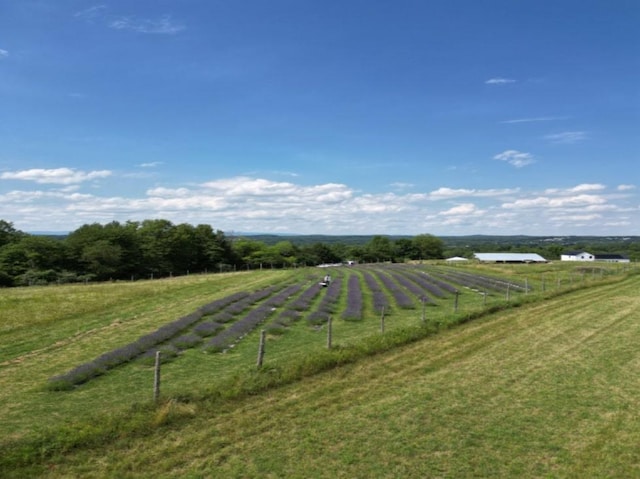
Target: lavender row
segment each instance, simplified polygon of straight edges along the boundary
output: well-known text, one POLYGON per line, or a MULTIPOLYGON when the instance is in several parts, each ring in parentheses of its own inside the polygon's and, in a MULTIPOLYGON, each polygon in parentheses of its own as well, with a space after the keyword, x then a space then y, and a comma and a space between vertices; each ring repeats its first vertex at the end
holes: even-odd
POLYGON ((429 273, 427 272, 421 271, 418 273, 420 276, 424 276, 429 279, 427 280, 434 284, 439 288, 450 293, 454 294, 458 292, 457 288, 449 283, 445 282, 429 273))
POLYGON ((359 276, 355 274, 351 274, 348 279, 347 288, 347 303, 346 308, 341 315, 344 320, 362 320, 363 299, 363 295, 359 276))
POLYGON ((371 273, 367 271, 363 271, 363 276, 366 284, 368 288, 372 293, 373 299, 373 308, 376 312, 380 313, 390 305, 388 299, 371 273))
POLYGON ((405 309, 411 309, 415 308, 415 304, 399 286, 392 278, 385 273, 381 271, 376 271, 375 273, 380 280, 384 286, 391 294, 399 307, 405 309))
POLYGON ((266 305, 261 305, 252 309, 242 318, 236 321, 223 331, 214 337, 205 344, 205 350, 212 352, 221 351, 231 346, 236 342, 241 339, 269 317, 273 312, 273 308, 266 305))
POLYGON ((441 298, 447 295, 440 287, 430 280, 430 278, 418 271, 408 271, 410 272, 403 273, 422 288, 430 293, 432 296, 441 298))
POLYGON ((322 286, 318 283, 314 283, 299 295, 292 303, 290 307, 295 310, 300 311, 304 311, 308 310, 311 304, 316 297, 323 290, 322 286))
POLYGON ((336 304, 340 296, 342 285, 342 278, 336 278, 325 288, 326 292, 321 300, 317 310, 311 313, 308 317, 308 321, 312 324, 320 324, 326 322, 329 315, 333 313, 336 304))
POLYGON ((404 287, 413 294, 419 299, 428 303, 432 302, 424 293, 424 289, 419 285, 411 279, 403 274, 397 273, 391 273, 394 280, 404 287))
MULTIPOLYGON (((205 314, 209 315, 216 312, 222 315, 224 307, 228 309, 239 303, 256 301, 261 297, 271 294, 271 287, 256 293, 250 294, 243 292, 236 293, 204 305, 194 312, 169 323, 148 334, 142 336, 133 342, 105 353, 91 361, 82 364, 61 375, 54 376, 49 379, 49 386, 53 389, 65 389, 80 384, 105 373, 110 369, 130 361, 153 350, 154 355, 158 345, 167 342, 200 321, 205 314)), ((177 340, 178 344, 185 346, 188 342, 197 343, 197 338, 188 336, 177 340)))
POLYGON ((73 385, 81 384, 95 377, 103 374, 110 369, 134 359, 157 345, 167 341, 191 326, 202 318, 203 312, 200 310, 180 318, 160 328, 154 332, 143 336, 131 343, 103 354, 95 359, 80 365, 63 374, 49 378, 49 385, 54 389, 65 389, 73 385))

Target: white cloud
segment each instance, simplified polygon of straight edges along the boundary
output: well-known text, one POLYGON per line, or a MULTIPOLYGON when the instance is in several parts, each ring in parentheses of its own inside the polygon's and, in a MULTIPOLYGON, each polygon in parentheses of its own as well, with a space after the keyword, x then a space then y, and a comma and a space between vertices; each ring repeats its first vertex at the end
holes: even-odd
POLYGON ((74 17, 86 20, 92 20, 99 17, 102 17, 105 13, 107 6, 100 4, 102 5, 96 5, 79 11, 74 14, 74 17))
POLYGON ((526 123, 531 122, 542 122, 549 121, 566 120, 568 117, 532 117, 530 118, 522 118, 502 121, 499 123, 508 124, 526 123))
POLYGON ((9 56, 9 52, 7 50, 1 49, 0 50, 0 60, 9 56))
POLYGON ((143 168, 154 168, 163 164, 163 162, 159 161, 155 161, 153 162, 148 162, 139 164, 138 167, 143 168))
POLYGON ((606 189, 606 186, 601 184, 581 184, 567 190, 570 193, 582 192, 589 191, 600 191, 606 189))
POLYGON ((404 190, 413 188, 415 185, 411 183, 399 182, 395 182, 390 184, 391 187, 396 190, 404 190))
POLYGON ((127 30, 140 33, 153 34, 175 34, 187 28, 182 24, 173 20, 169 14, 156 19, 148 18, 126 17, 121 17, 110 21, 108 25, 110 28, 118 30, 127 30))
POLYGON ((578 195, 555 198, 546 196, 540 196, 535 198, 519 199, 512 202, 503 204, 502 208, 514 209, 543 208, 583 207, 591 205, 605 204, 607 200, 601 196, 595 195, 581 194, 578 195))
POLYGON ((16 180, 31 181, 42 184, 68 184, 81 183, 87 181, 110 176, 113 172, 105 170, 86 172, 69 168, 59 168, 55 169, 33 169, 10 172, 6 172, 0 173, 0 179, 7 180, 16 180))
MULTIPOLYGON (((82 181, 98 176, 101 172, 84 172, 60 168, 58 174, 52 175, 50 170, 27 170, 9 173, 7 179, 22 179, 50 186, 30 191, 12 191, 0 194, 0 218, 6 218, 25 231, 45 230, 68 231, 87 223, 164 218, 175 223, 208 224, 225 232, 242 231, 257 231, 277 233, 372 234, 415 234, 427 232, 440 235, 475 234, 616 234, 633 234, 633 224, 640 222, 640 210, 629 194, 620 194, 614 187, 609 194, 603 185, 586 183, 564 189, 548 189, 543 193, 516 188, 500 189, 470 189, 436 188, 431 193, 363 192, 341 183, 306 184, 246 176, 221 178, 190 185, 157 185, 149 187, 140 195, 110 196, 109 189, 92 188, 90 194, 81 190, 82 181), (474 198, 453 203, 457 198, 474 198)), ((118 180, 127 181, 122 174, 118 180)))
POLYGON ((106 5, 101 4, 93 6, 75 13, 74 17, 91 24, 98 22, 110 28, 117 30, 125 30, 148 34, 176 34, 186 29, 185 25, 176 21, 169 15, 165 15, 155 18, 144 18, 133 16, 126 16, 110 14, 106 5))
POLYGON ((519 188, 507 189, 488 189, 484 190, 468 189, 453 189, 445 187, 442 187, 429 193, 429 197, 435 200, 459 197, 487 197, 504 196, 514 194, 518 192, 519 188))
POLYGON ((618 192, 619 191, 629 191, 635 189, 636 187, 635 185, 627 184, 622 184, 617 187, 618 192))
POLYGON ((568 131, 559 133, 546 135, 544 138, 555 144, 574 144, 586 140, 587 136, 586 132, 582 131, 568 131))
POLYGON ((535 162, 534 157, 530 153, 522 152, 515 150, 506 150, 501 153, 494 156, 493 159, 497 160, 504 161, 518 168, 520 168, 535 162))
POLYGON ((562 188, 551 188, 544 191, 544 194, 549 195, 573 195, 576 193, 580 193, 606 190, 606 186, 598 183, 590 184, 583 184, 577 185, 573 187, 561 189, 562 188))
POLYGON ((444 216, 477 215, 484 213, 478 209, 475 204, 471 203, 464 203, 443 211, 438 214, 444 216))
POLYGON ((492 78, 485 81, 485 84, 496 85, 502 85, 507 84, 514 83, 517 81, 513 79, 498 77, 494 77, 496 78, 492 78))

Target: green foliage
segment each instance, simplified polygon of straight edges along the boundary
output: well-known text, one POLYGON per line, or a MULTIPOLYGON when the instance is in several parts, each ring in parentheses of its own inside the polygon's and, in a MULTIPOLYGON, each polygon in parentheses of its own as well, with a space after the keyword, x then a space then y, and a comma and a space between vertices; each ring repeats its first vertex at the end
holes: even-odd
MULTIPOLYGON (((117 292, 140 290, 134 302, 120 298, 109 305, 99 304, 82 314, 68 311, 46 327, 38 327, 40 344, 0 358, 7 366, 1 383, 5 402, 11 406, 1 415, 6 429, 21 408, 27 410, 29 424, 42 423, 29 434, 13 429, 1 442, 0 466, 6 477, 40 476, 49 463, 60 466, 59 476, 82 476, 79 470, 69 471, 74 461, 87 467, 86 459, 95 455, 122 454, 133 446, 129 461, 144 463, 147 452, 138 440, 151 435, 161 443, 165 438, 176 447, 178 435, 189 444, 206 428, 206 444, 198 444, 220 460, 221 451, 235 450, 228 458, 236 461, 239 447, 227 434, 217 434, 218 423, 211 428, 202 422, 221 421, 232 410, 252 411, 243 401, 271 389, 266 403, 278 405, 267 419, 252 422, 269 425, 262 433, 275 428, 283 435, 289 434, 278 424, 293 421, 313 413, 308 402, 323 413, 323 420, 329 420, 326 411, 348 411, 350 415, 369 414, 369 420, 358 427, 372 437, 370 427, 383 434, 388 425, 401 425, 402 441, 388 441, 386 446, 427 439, 453 429, 448 440, 439 440, 440 444, 463 456, 468 446, 455 445, 456 420, 471 420, 465 408, 479 407, 483 414, 475 434, 485 434, 492 447, 484 452, 492 457, 514 437, 505 435, 503 445, 500 433, 485 429, 487 421, 499 421, 509 405, 524 399, 510 393, 523 384, 523 374, 534 374, 530 382, 538 388, 539 372, 557 353, 557 342, 575 335, 577 346, 604 336, 591 334, 594 321, 605 322, 597 327, 600 333, 612 331, 611 343, 626 355, 635 336, 630 333, 621 346, 620 321, 612 319, 613 328, 598 314, 572 321, 572 314, 595 308, 592 297, 630 309, 626 313, 616 310, 620 318, 632 317, 631 305, 636 303, 637 276, 626 281, 612 275, 601 282, 586 283, 592 290, 581 290, 584 285, 577 281, 563 283, 575 292, 552 291, 539 295, 520 296, 509 302, 501 298, 488 307, 479 307, 480 298, 471 294, 461 296, 461 313, 438 315, 439 307, 428 312, 428 322, 420 322, 415 312, 395 312, 388 324, 384 335, 377 332, 377 313, 356 324, 337 321, 333 349, 324 348, 324 335, 306 327, 305 322, 296 323, 297 329, 270 338, 267 344, 267 363, 258 371, 252 365, 255 359, 255 343, 247 343, 224 355, 213 356, 186 350, 179 360, 167 364, 168 383, 165 400, 158 408, 130 405, 135 401, 145 404, 144 391, 149 385, 149 363, 131 363, 122 371, 111 374, 71 392, 33 394, 33 382, 65 364, 74 364, 73 357, 96 355, 96 346, 104 349, 139 335, 141 326, 148 331, 159 325, 158 312, 172 307, 163 320, 193 311, 213 289, 222 294, 252 284, 274 284, 274 279, 298 280, 308 274, 292 272, 262 274, 256 273, 187 281, 143 282, 127 285, 103 285, 105 301, 117 292), (454 331, 440 342, 432 335, 472 319, 482 319, 486 323, 471 325, 458 337, 454 331), (335 370, 329 375, 300 383, 290 389, 274 390, 277 386, 294 383, 300 379, 355 362, 358 367, 335 370), (394 422, 407 415, 396 398, 416 398, 409 408, 422 408, 423 415, 408 417, 406 423, 394 422), (60 324, 88 322, 89 317, 97 323, 86 333, 59 331, 60 324), (301 392, 304 386, 326 380, 327 388, 318 400, 301 392), (521 311, 525 322, 514 323, 514 316, 487 317, 490 312, 501 310, 508 312, 521 311), (521 360, 523 372, 497 367, 495 361, 506 361, 521 360), (533 345, 530 352, 543 358, 532 367, 522 345, 533 345), (424 433, 423 422, 434 417, 443 424, 430 423, 428 437, 424 433), (557 294, 577 295, 572 301, 551 300, 557 294), (486 349, 475 344, 483 336, 494 341, 486 349), (365 359, 387 351, 394 351, 382 361, 365 359), (212 443, 214 437, 224 437, 228 444, 223 447, 212 443), (490 386, 496 382, 498 395, 490 388, 477 395, 477 388, 490 386), (531 336, 511 345, 511 336, 518 337, 526 332, 531 336), (539 355, 536 348, 546 348, 551 341, 551 354, 539 355), (383 369, 378 380, 368 372, 373 367, 383 369), (500 330, 483 329, 492 322, 498 323, 500 330), (385 388, 375 392, 371 385, 379 382, 385 388), (358 392, 352 397, 343 397, 352 387, 358 392), (467 376, 456 375, 460 368, 469 369, 467 376), (190 424, 194 426, 193 437, 185 433, 190 424), (495 375, 492 381, 484 381, 482 374, 495 375), (459 348, 452 352, 446 348, 459 342, 459 348), (549 335, 540 330, 542 324, 548 325, 549 335), (479 402, 467 401, 461 406, 468 394, 479 402), (484 356, 475 362, 475 354, 484 351, 484 356), (494 408, 493 403, 503 398, 505 402, 494 408), (406 357, 402 365, 394 362, 400 357, 406 357), (566 329, 566 334, 557 334, 558 327, 566 329), (439 382, 441 372, 446 374, 446 381, 439 382), (142 291, 142 287, 167 289, 142 291), (438 394, 427 391, 438 386, 438 394), (465 388, 468 381, 473 382, 473 387, 465 388), (77 402, 84 404, 81 412, 77 402)), ((533 271, 545 273, 551 264, 538 269, 527 267, 501 268, 500 275, 531 275, 533 271)), ((108 472, 102 469, 114 461, 94 458, 90 465, 97 475, 122 476, 122 470, 108 472)), ((185 450, 185 456, 172 449, 172 453, 188 458, 179 472, 183 475, 196 474, 189 461, 198 461, 185 450)), ((544 392, 558 395, 558 381, 550 381, 550 386, 538 396, 551 402, 546 410, 552 412, 554 405, 544 392)), ((304 457, 298 445, 306 440, 300 437, 298 442, 282 443, 282 447, 292 448, 295 456, 304 457)), ((5 313, 21 291, 15 290, 0 300, 11 299, 1 305, 5 313)), ((20 325, 16 324, 4 341, 22 339, 20 325)), ((55 292, 62 288, 44 288, 25 303, 55 292)), ((337 459, 329 465, 328 474, 335 478, 342 461, 337 459)), ((364 464, 352 477, 371 477, 371 470, 364 464)), ((364 455, 371 446, 366 435, 353 440, 367 445, 361 450, 364 455)), ((232 424, 239 432, 253 427, 238 420, 232 424)), ((67 295, 75 294, 92 287, 77 286, 67 289, 67 295)), ((333 440, 348 441, 354 432, 343 435, 330 434, 333 440)), ((411 461, 411 465, 443 460, 437 454, 428 461, 411 461)), ((566 375, 566 361, 558 357, 559 371, 566 375)), ((152 473, 161 476, 164 470, 153 461, 152 473)), ((517 436, 518 444, 525 449, 533 445, 517 436)), ((342 415, 342 427, 351 427, 351 420, 342 415)), ((504 462, 506 456, 495 459, 494 469, 504 462)), ((593 360, 593 351, 584 344, 589 353, 584 359, 593 360)), ((245 470, 239 469, 237 476, 252 476, 245 470)), ((465 457, 456 462, 456 467, 464 467, 465 457)), ((611 356, 603 353, 607 360, 607 367, 611 366, 611 356)), ((606 391, 610 392, 607 382, 600 379, 606 391)), ((468 434, 461 426, 457 436, 468 434)), ((636 323, 626 320, 626 328, 636 323)), ((589 413, 590 403, 581 413, 589 413)), ((35 289, 24 288, 25 295, 35 289)), ((576 353, 572 347, 570 360, 576 353)), ((516 412, 510 418, 517 421, 516 412)), ((392 471, 383 466, 384 473, 392 471)), ((33 330, 33 322, 26 329, 33 330)))

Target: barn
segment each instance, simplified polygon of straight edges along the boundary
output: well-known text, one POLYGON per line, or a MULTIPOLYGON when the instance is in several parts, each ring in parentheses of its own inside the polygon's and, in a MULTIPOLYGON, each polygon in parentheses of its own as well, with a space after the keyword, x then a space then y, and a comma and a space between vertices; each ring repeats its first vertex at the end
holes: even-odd
POLYGON ((589 252, 583 251, 571 251, 561 254, 561 261, 595 261, 595 256, 589 252))
POLYGON ((561 254, 561 261, 587 261, 606 262, 627 263, 631 262, 627 256, 620 254, 592 254, 588 252, 584 251, 572 251, 561 254))
POLYGON ((548 261, 538 254, 534 253, 475 253, 474 258, 481 262, 504 263, 545 263, 548 261))

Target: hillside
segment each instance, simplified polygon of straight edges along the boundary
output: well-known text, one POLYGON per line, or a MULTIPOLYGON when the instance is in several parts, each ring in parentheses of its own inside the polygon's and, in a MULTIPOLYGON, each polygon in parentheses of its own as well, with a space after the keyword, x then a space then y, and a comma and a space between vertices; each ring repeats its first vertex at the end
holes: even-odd
MULTIPOLYGON (((80 447, 10 472, 16 477, 130 477, 575 477, 630 477, 638 475, 640 429, 634 420, 640 399, 640 355, 636 347, 640 332, 640 300, 637 295, 639 280, 637 274, 621 282, 605 283, 489 315, 403 347, 252 396, 227 400, 176 394, 151 414, 151 427, 143 433, 122 434, 96 447, 80 447)), ((89 392, 62 393, 67 399, 88 397, 89 392)), ((90 389, 97 390, 117 383, 112 379, 90 389)))

